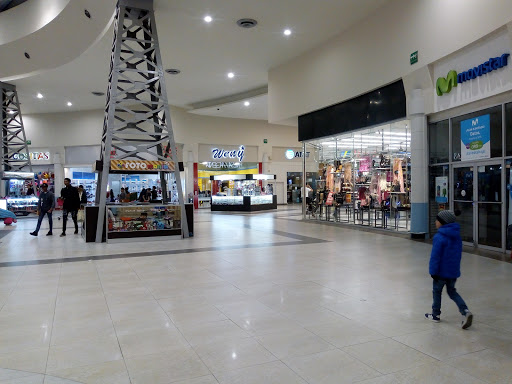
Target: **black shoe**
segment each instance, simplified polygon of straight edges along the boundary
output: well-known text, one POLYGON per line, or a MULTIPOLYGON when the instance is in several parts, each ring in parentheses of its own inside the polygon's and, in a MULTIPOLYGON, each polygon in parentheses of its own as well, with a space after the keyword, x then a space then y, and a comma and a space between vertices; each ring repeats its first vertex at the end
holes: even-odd
POLYGON ((61 233, 60 237, 63 237, 67 235, 63 232, 64 233, 61 233))
POLYGON ((52 236, 53 234, 51 231, 47 233, 46 236, 52 236))
POLYGON ((75 229, 75 230, 74 234, 78 234, 79 233, 78 229, 75 229))
POLYGON ((31 232, 30 235, 34 236, 38 236, 38 233, 36 232, 31 232))

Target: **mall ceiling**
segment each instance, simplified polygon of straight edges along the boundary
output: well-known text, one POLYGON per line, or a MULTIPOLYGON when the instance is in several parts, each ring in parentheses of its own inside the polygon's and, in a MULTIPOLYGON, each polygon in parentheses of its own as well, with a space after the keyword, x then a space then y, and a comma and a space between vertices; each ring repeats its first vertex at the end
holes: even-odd
MULTIPOLYGON (((268 71, 320 45, 376 12, 390 0, 176 0, 155 0, 154 5, 164 67, 179 69, 178 75, 165 74, 170 105, 186 108, 193 113, 216 116, 267 120, 267 97, 268 71), (250 18, 257 21, 256 27, 245 29, 237 25, 237 19, 250 18), (284 30, 288 28, 292 34, 285 36, 284 30), (230 71, 234 74, 234 78, 227 78, 230 71), (212 22, 203 20, 208 14, 212 22)), ((92 2, 84 0, 31 0, 0 14, 0 80, 16 84, 24 114, 102 109, 105 105, 105 96, 94 96, 92 92, 106 92, 110 53, 113 35, 111 24, 115 1, 92 2), (3 18, 8 17, 12 23, 21 23, 25 20, 23 10, 38 3, 48 7, 54 1, 63 11, 41 29, 31 33, 29 37, 17 36, 9 41, 2 41, 3 18), (52 35, 52 41, 46 41, 43 31, 54 23, 58 25, 59 35, 52 35), (28 49, 34 51, 29 60, 22 55, 28 49), (24 46, 25 40, 34 36, 39 38, 24 46), (86 7, 90 10, 91 18, 83 17, 86 7), (8 63, 11 67, 9 74, 2 70, 8 63), (85 47, 80 46, 84 40, 91 42, 85 47), (44 98, 36 98, 39 92, 44 98), (52 60, 44 59, 50 55, 52 60)))

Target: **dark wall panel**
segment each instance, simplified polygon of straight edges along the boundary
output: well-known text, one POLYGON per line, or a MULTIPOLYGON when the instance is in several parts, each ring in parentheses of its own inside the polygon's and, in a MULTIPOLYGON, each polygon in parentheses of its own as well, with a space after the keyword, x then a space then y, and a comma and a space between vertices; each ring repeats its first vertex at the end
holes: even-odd
POLYGON ((381 88, 355 98, 323 109, 299 116, 299 141, 310 140, 342 133, 358 129, 381 124, 406 117, 406 98, 402 79, 393 83, 381 88))

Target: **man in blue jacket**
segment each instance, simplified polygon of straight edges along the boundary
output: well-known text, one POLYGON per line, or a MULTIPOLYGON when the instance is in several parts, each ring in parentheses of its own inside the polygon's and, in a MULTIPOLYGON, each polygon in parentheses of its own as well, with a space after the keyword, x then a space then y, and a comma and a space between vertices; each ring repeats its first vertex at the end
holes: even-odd
POLYGON ((463 317, 461 326, 464 330, 471 326, 473 319, 473 315, 468 309, 467 305, 455 289, 455 285, 457 278, 461 275, 460 270, 460 266, 462 251, 462 241, 460 235, 460 227, 453 212, 447 210, 443 210, 438 213, 436 220, 436 226, 438 232, 433 239, 433 246, 430 259, 429 268, 429 272, 433 280, 433 298, 432 313, 426 313, 425 317, 436 322, 440 322, 442 290, 446 284, 448 296, 456 303, 463 317))
POLYGON ((55 198, 53 193, 48 191, 48 186, 46 183, 41 185, 42 191, 39 196, 38 205, 38 222, 35 231, 29 234, 33 236, 37 236, 41 226, 42 221, 45 215, 49 216, 48 217, 49 225, 49 231, 46 236, 51 236, 52 234, 53 221, 52 220, 52 212, 55 207, 55 198))

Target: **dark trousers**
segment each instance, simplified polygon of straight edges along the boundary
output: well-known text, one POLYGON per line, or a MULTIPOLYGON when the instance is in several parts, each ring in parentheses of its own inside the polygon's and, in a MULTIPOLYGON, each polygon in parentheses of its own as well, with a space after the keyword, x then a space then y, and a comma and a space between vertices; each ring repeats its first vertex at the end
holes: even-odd
POLYGON ((458 307, 459 311, 464 316, 468 308, 466 304, 462 298, 458 293, 455 288, 455 284, 457 279, 438 279, 437 281, 433 279, 433 301, 432 310, 433 315, 438 316, 441 314, 441 304, 442 292, 445 285, 446 285, 448 296, 455 302, 458 307))
POLYGON ((49 232, 52 232, 53 225, 52 214, 51 212, 41 210, 39 214, 38 221, 36 228, 34 232, 37 234, 39 232, 41 225, 43 219, 45 215, 48 215, 49 227, 49 232))
POLYGON ((77 211, 78 210, 71 210, 63 209, 63 233, 67 232, 66 231, 66 228, 68 216, 68 214, 71 214, 75 227, 75 231, 78 231, 77 211))

